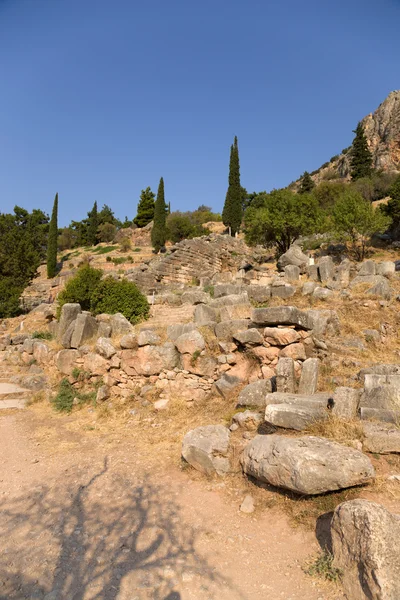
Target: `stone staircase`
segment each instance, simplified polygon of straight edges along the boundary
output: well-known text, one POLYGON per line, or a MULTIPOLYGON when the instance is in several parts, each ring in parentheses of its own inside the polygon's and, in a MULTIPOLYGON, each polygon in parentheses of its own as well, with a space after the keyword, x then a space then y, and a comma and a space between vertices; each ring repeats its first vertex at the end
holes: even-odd
POLYGON ((165 327, 172 325, 191 322, 194 314, 195 306, 187 304, 175 307, 164 305, 155 305, 151 307, 150 319, 138 325, 140 329, 144 328, 144 329, 161 327, 165 327))
POLYGON ((0 369, 0 410, 5 409, 21 409, 25 408, 27 402, 30 398, 32 394, 32 391, 10 382, 10 377, 19 373, 19 371, 10 367, 5 368, 3 365, 0 369))

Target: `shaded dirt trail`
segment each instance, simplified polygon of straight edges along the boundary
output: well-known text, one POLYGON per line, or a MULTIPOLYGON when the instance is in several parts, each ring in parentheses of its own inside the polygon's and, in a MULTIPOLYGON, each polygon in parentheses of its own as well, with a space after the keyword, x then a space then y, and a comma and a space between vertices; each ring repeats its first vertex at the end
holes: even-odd
POLYGON ((244 516, 222 491, 220 482, 195 481, 176 467, 158 465, 142 456, 132 440, 109 443, 104 437, 87 439, 83 434, 67 432, 61 425, 46 444, 39 435, 44 426, 43 418, 32 409, 0 415, 0 445, 2 460, 0 479, 0 527, 2 542, 0 565, 0 599, 63 600, 250 600, 254 599, 315 600, 343 600, 339 589, 306 576, 301 569, 308 557, 319 549, 313 533, 291 528, 284 516, 276 510, 244 516))

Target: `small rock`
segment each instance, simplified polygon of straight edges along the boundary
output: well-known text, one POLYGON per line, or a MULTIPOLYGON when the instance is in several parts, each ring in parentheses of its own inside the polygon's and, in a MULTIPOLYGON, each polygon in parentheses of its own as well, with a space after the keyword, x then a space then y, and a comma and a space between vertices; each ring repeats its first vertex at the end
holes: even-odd
POLYGON ((255 508, 254 505, 254 500, 252 496, 250 495, 246 495, 241 505, 240 506, 240 511, 247 514, 253 513, 255 508))

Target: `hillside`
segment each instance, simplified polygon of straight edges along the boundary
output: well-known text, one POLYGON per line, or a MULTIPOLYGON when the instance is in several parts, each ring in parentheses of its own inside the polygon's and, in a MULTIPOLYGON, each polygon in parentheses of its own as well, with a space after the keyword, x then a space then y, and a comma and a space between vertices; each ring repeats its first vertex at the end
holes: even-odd
MULTIPOLYGON (((364 117, 361 121, 365 131, 369 146, 373 156, 373 167, 378 170, 382 170, 386 172, 400 172, 400 89, 390 93, 377 109, 372 113, 364 117)), ((349 179, 350 175, 350 156, 349 149, 345 149, 345 152, 340 154, 311 174, 315 182, 318 183, 323 180, 335 178, 335 175, 344 179, 349 179)))

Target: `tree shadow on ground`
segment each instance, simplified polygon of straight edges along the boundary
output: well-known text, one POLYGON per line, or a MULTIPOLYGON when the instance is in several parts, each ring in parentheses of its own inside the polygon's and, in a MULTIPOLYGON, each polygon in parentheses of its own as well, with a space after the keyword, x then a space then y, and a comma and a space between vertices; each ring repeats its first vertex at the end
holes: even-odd
MULTIPOLYGON (((146 479, 133 483, 124 477, 110 473, 105 459, 103 468, 91 477, 85 474, 52 487, 42 486, 24 495, 7 500, 1 505, 0 522, 3 544, 3 556, 0 571, 0 600, 23 599, 41 600, 48 594, 48 600, 177 600, 182 597, 177 590, 184 574, 189 578, 198 579, 207 598, 218 598, 217 588, 222 585, 231 589, 229 583, 217 573, 195 550, 196 533, 183 520, 180 510, 168 489, 162 488, 146 479), (87 483, 79 485, 86 478, 87 483)), ((241 593, 232 589, 232 597, 242 598, 241 593)))

